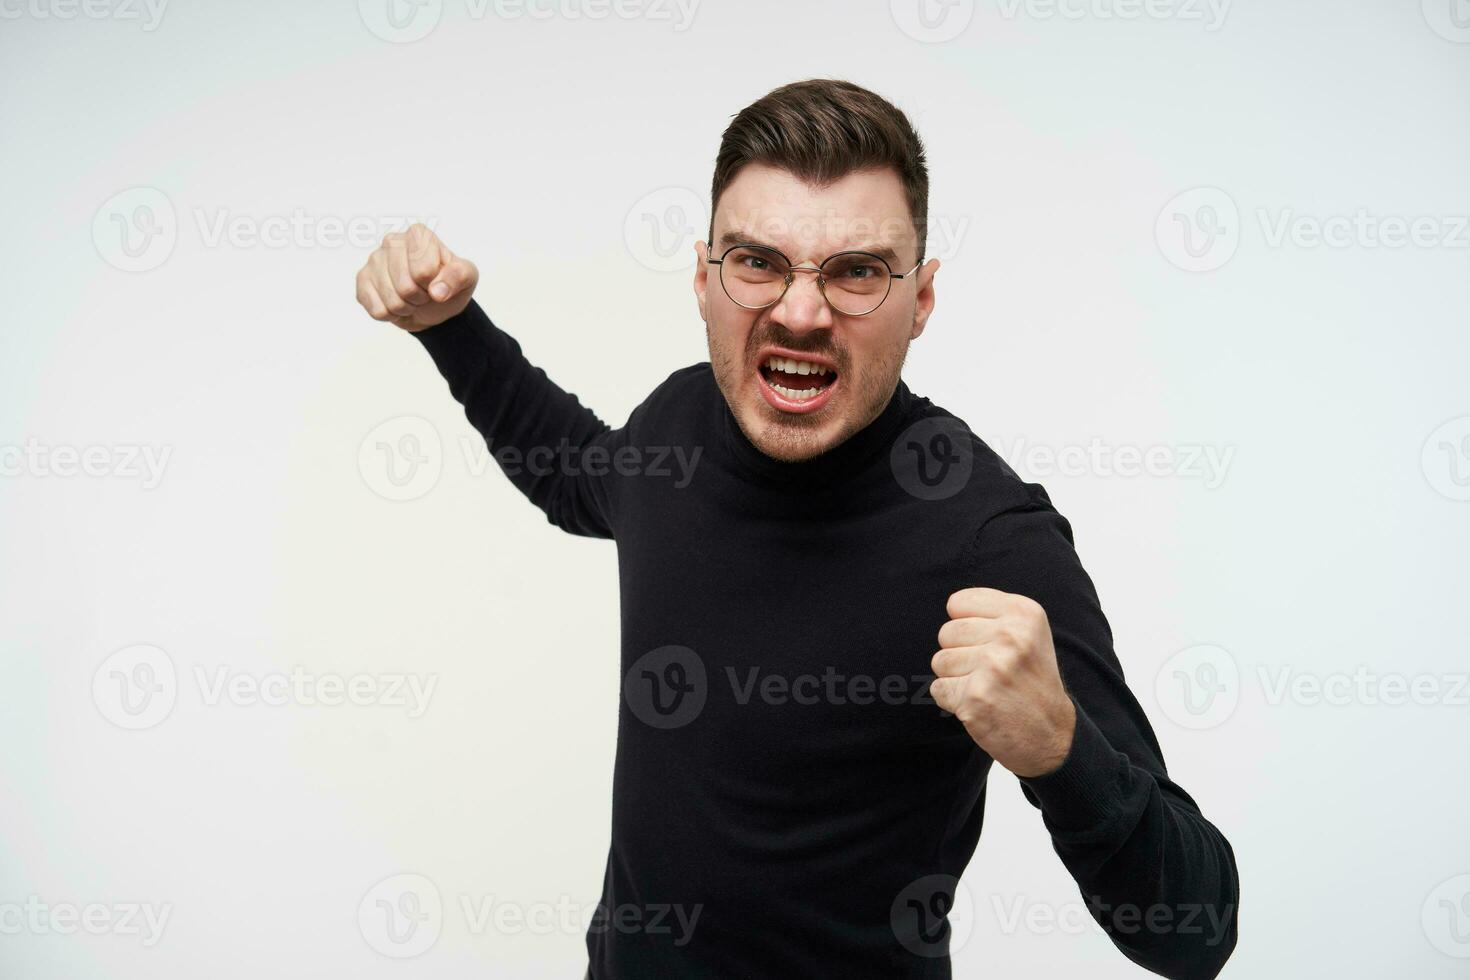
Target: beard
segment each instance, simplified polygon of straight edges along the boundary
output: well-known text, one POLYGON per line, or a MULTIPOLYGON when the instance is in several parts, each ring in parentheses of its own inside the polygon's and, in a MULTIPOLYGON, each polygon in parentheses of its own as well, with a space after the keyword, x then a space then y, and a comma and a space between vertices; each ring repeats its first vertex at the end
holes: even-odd
POLYGON ((716 341, 716 333, 706 320, 706 336, 715 380, 739 427, 749 441, 764 454, 780 462, 800 462, 832 450, 871 423, 888 404, 900 378, 911 339, 905 332, 895 343, 879 352, 860 368, 854 366, 850 351, 832 343, 831 331, 814 331, 802 339, 772 321, 755 325, 742 348, 727 341, 716 341), (840 387, 830 403, 811 413, 780 412, 748 386, 757 369, 755 354, 766 345, 776 345, 796 352, 826 357, 835 364, 840 387), (753 392, 755 397, 745 400, 745 390, 753 392))

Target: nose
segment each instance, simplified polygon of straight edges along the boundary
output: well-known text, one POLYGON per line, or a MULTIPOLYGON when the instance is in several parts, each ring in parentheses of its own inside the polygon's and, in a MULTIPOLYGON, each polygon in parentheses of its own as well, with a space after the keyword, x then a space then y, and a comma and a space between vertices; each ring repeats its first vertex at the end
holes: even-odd
POLYGON ((819 269, 794 266, 790 271, 793 278, 782 297, 771 309, 771 318, 795 333, 803 333, 821 329, 830 329, 834 325, 833 312, 821 290, 818 281, 819 269))

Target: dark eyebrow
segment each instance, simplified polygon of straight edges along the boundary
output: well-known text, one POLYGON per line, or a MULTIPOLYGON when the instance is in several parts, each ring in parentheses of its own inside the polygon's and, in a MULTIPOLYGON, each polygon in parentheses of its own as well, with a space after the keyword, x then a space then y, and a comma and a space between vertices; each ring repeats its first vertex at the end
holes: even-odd
MULTIPOLYGON (((727 231, 719 239, 718 250, 722 253, 734 246, 742 244, 749 244, 760 245, 778 252, 784 253, 773 245, 743 236, 735 231, 727 231)), ((876 255, 888 262, 891 267, 899 264, 897 253, 889 246, 876 244, 856 246, 838 251, 861 251, 876 255)))

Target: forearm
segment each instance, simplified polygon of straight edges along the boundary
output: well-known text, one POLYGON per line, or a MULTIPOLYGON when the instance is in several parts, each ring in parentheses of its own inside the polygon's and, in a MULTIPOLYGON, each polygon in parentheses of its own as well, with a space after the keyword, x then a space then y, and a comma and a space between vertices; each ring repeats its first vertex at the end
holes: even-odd
POLYGON ((414 334, 429 353, 457 401, 464 407, 466 417, 482 436, 504 474, 557 525, 576 534, 605 537, 612 535, 600 486, 588 473, 581 460, 582 452, 596 441, 605 441, 613 431, 574 396, 558 386, 526 359, 515 339, 494 325, 477 303, 471 302, 462 313, 436 326, 414 334))
POLYGON ((1203 817, 1191 798, 1165 775, 1131 763, 1129 756, 1115 749, 1074 694, 1078 714, 1071 751, 1058 771, 1021 782, 1028 798, 1040 807, 1056 852, 1077 882, 1090 913, 1121 951, 1145 968, 1171 978, 1210 978, 1216 976, 1236 945, 1238 910, 1238 876, 1232 847, 1216 827, 1203 817))
POLYGON ((1126 683, 1096 591, 1076 555, 1069 523, 1052 509, 1043 491, 1036 489, 1031 503, 993 518, 977 536, 974 560, 979 583, 1031 598, 1041 605, 1048 619, 1061 682, 1076 711, 1070 747, 1060 766, 1044 775, 1020 780, 1028 800, 1039 808, 1058 855, 1073 876, 1094 918, 1128 958, 1153 971, 1171 978, 1214 978, 1235 946, 1239 884, 1234 855, 1226 838, 1203 815, 1193 799, 1170 779, 1158 741, 1143 710, 1126 683))

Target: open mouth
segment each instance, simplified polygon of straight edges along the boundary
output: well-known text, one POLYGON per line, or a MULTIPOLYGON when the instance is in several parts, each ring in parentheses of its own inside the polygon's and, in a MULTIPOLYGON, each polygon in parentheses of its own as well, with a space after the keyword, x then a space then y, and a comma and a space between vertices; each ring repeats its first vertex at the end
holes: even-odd
POLYGON ((828 400, 838 381, 838 375, 834 367, 823 361, 805 360, 789 356, 773 355, 763 359, 758 370, 762 383, 762 393, 773 407, 786 412, 813 412, 828 400))

